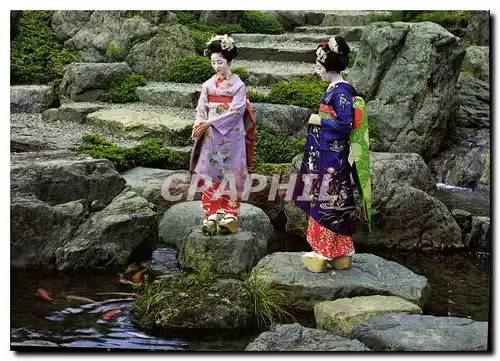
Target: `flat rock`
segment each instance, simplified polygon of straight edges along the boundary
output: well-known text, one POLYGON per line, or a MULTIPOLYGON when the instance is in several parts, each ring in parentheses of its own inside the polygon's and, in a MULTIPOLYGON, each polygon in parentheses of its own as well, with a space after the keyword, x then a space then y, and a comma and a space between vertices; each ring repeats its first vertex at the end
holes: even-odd
POLYGON ((261 277, 268 282, 273 282, 278 288, 290 290, 300 299, 308 302, 308 306, 313 307, 316 302, 334 300, 340 298, 373 295, 389 295, 399 297, 421 306, 425 304, 428 299, 430 290, 427 278, 415 274, 405 267, 399 264, 371 254, 354 254, 351 270, 333 270, 329 267, 325 273, 310 273, 301 262, 301 253, 289 252, 276 252, 265 257, 254 267, 261 271, 261 277))
POLYGON ((53 96, 51 88, 45 85, 20 85, 16 86, 10 86, 10 113, 41 113, 50 107, 53 100, 53 96))
POLYGON ((245 351, 265 351, 269 352, 278 351, 371 351, 367 347, 357 340, 351 340, 334 335, 327 331, 310 328, 306 328, 297 323, 293 324, 278 324, 272 325, 270 330, 261 334, 252 342, 246 347, 245 351))
POLYGON ((117 108, 102 110, 87 115, 87 122, 93 124, 113 133, 136 139, 142 139, 152 137, 163 137, 173 131, 181 130, 186 127, 192 125, 194 120, 189 120, 174 116, 168 113, 164 113, 157 111, 138 111, 134 110, 117 108))
POLYGON ((353 329, 353 336, 375 351, 463 351, 488 351, 488 322, 479 322, 471 319, 452 317, 438 317, 427 315, 411 315, 398 313, 374 317, 353 329))
POLYGON ((197 104, 200 95, 201 87, 199 84, 190 84, 170 83, 154 82, 142 87, 138 87, 136 91, 139 101, 150 104, 184 108, 195 108, 197 104))
POLYGON ((331 301, 322 302, 315 305, 314 310, 317 328, 329 331, 337 335, 344 337, 350 337, 351 332, 354 327, 373 317, 389 313, 422 313, 420 307, 406 300, 393 296, 373 295, 375 296, 365 296, 349 298, 344 298, 331 301))
MULTIPOLYGON (((201 201, 189 201, 176 204, 167 210, 164 214, 159 226, 159 231, 160 239, 165 243, 180 248, 182 244, 183 239, 191 232, 192 228, 200 226, 204 217, 204 213, 201 207, 201 201)), ((265 254, 268 243, 274 232, 274 230, 269 218, 263 210, 247 203, 242 203, 238 220, 238 226, 244 231, 254 232, 259 250, 258 254, 259 258, 265 254)))
POLYGON ((343 36, 348 43, 352 41, 357 42, 361 39, 362 32, 365 28, 365 26, 303 26, 301 27, 297 27, 293 30, 298 33, 311 34, 326 34, 330 37, 334 35, 338 35, 343 36))
POLYGON ((70 121, 78 123, 85 123, 87 115, 105 108, 105 104, 99 104, 87 102, 73 102, 71 103, 63 103, 57 110, 57 119, 63 121, 70 121))

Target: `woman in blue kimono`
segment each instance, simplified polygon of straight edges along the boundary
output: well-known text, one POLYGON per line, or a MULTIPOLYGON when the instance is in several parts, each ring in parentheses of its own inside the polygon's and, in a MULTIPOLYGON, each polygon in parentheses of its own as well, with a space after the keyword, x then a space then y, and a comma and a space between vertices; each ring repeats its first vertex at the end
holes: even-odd
POLYGON ((336 269, 350 269, 354 250, 351 227, 351 218, 355 216, 356 209, 351 182, 351 166, 348 160, 349 152, 349 137, 352 130, 353 116, 353 98, 356 93, 352 85, 345 81, 340 74, 348 65, 350 48, 342 36, 331 37, 328 43, 322 43, 317 48, 316 71, 324 81, 330 83, 322 98, 318 114, 312 114, 310 118, 304 156, 294 191, 293 199, 296 205, 308 213, 309 217, 306 237, 313 251, 302 255, 302 263, 312 272, 325 272, 328 262, 336 269), (312 180, 312 184, 306 185, 303 176, 312 180), (301 195, 309 195, 305 201, 301 195))

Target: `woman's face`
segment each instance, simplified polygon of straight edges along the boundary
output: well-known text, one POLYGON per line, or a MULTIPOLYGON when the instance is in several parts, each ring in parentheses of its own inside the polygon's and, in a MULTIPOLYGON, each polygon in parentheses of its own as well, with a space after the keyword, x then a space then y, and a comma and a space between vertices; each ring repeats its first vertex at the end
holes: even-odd
POLYGON ((328 81, 327 74, 328 73, 325 67, 318 61, 316 61, 316 73, 320 76, 323 81, 328 81))
POLYGON ((229 69, 229 65, 226 59, 219 53, 213 53, 211 56, 211 63, 213 68, 216 72, 218 75, 225 76, 228 74, 229 69))

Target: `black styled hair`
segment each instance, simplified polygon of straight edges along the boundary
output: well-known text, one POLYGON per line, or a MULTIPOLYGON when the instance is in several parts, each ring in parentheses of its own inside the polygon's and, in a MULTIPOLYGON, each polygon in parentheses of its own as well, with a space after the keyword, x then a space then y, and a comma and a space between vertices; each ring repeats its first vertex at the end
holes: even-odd
POLYGON ((350 49, 347 43, 343 37, 339 36, 335 36, 335 40, 337 44, 338 48, 336 52, 331 49, 327 43, 321 43, 316 50, 322 47, 327 56, 325 62, 319 62, 324 66, 327 71, 334 71, 339 73, 347 68, 349 64, 349 57, 350 49))
POLYGON ((232 61, 237 55, 237 48, 235 44, 231 50, 226 50, 222 49, 221 42, 220 40, 216 40, 209 44, 209 45, 206 52, 207 57, 210 58, 213 53, 220 53, 224 59, 226 59, 228 63, 232 61))

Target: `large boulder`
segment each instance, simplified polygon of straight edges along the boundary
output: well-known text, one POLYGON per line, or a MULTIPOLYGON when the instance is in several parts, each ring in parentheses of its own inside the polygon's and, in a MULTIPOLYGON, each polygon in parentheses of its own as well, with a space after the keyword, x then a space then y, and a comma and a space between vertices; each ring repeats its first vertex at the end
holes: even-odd
POLYGON ((429 315, 411 315, 398 313, 374 317, 354 328, 352 334, 354 338, 362 342, 374 351, 443 351, 447 352, 458 351, 488 351, 488 322, 480 322, 465 318, 449 317, 437 317, 429 315))
POLYGON ((489 46, 471 46, 466 49, 466 55, 463 61, 462 65, 462 69, 465 71, 471 72, 474 76, 484 81, 489 81, 490 76, 490 72, 489 65, 490 61, 489 46))
POLYGON ((246 347, 245 351, 262 351, 266 352, 287 351, 371 351, 367 347, 357 340, 352 340, 334 335, 327 331, 304 327, 297 323, 292 324, 275 324, 271 326, 270 330, 261 334, 246 347))
MULTIPOLYGON (((190 201, 177 204, 168 209, 164 214, 159 226, 159 235, 161 240, 166 244, 180 248, 186 236, 191 232, 192 228, 200 226, 205 216, 201 206, 201 201, 190 201)), ((241 230, 255 233, 255 239, 258 245, 258 250, 257 255, 259 259, 266 253, 268 243, 274 232, 274 230, 267 215, 260 209, 247 203, 242 203, 238 220, 241 230)))
POLYGON ((54 97, 50 86, 42 85, 19 85, 10 87, 10 113, 41 113, 49 108, 54 99, 54 97))
POLYGON ((470 76, 460 76, 457 83, 457 93, 459 105, 459 109, 457 122, 457 126, 471 128, 490 128, 490 93, 489 82, 470 76))
POLYGON ((127 187, 119 195, 115 197, 109 205, 101 211, 92 213, 85 222, 80 225, 71 239, 65 242, 55 250, 56 263, 58 270, 73 270, 83 268, 96 268, 115 269, 126 265, 135 259, 141 259, 150 255, 158 240, 156 213, 147 200, 141 197, 127 187))
POLYGON ((350 337, 352 329, 356 326, 373 317, 389 313, 422 313, 420 307, 406 300, 393 296, 373 295, 375 296, 364 296, 349 298, 344 298, 332 301, 321 302, 314 306, 314 310, 317 327, 343 337, 350 337))
POLYGON ((35 153, 22 153, 12 157, 11 168, 11 261, 13 265, 50 267, 55 266, 60 269, 69 270, 76 268, 111 268, 124 266, 133 258, 146 256, 157 239, 157 217, 152 205, 125 187, 125 181, 116 171, 109 160, 97 160, 71 155, 57 150, 35 153))
POLYGON ((56 11, 53 17, 54 32, 58 38, 65 41, 65 45, 79 54, 85 62, 118 62, 126 60, 134 72, 143 74, 149 79, 165 79, 166 73, 170 68, 180 57, 195 55, 194 44, 188 29, 178 24, 176 15, 169 11, 97 11, 56 11))
POLYGON ((489 171, 490 137, 490 129, 482 129, 458 128, 452 144, 450 148, 440 154, 439 157, 432 159, 429 163, 430 167, 440 183, 467 188, 475 189, 482 183, 489 184, 489 178, 484 172, 489 171))
POLYGON ((490 11, 480 10, 478 11, 470 11, 470 16, 467 27, 466 31, 467 37, 477 44, 481 46, 489 46, 490 17, 490 11))
MULTIPOLYGON (((149 201, 157 206, 158 213, 162 214, 173 205, 181 201, 168 200, 165 193, 166 180, 171 176, 177 175, 182 176, 189 176, 189 171, 174 171, 170 170, 141 167, 136 167, 121 173, 121 174, 134 191, 149 201)), ((169 190, 170 194, 176 194, 174 185, 170 185, 169 190)))
POLYGON ((110 88, 112 84, 121 80, 133 72, 125 62, 119 63, 73 63, 68 66, 63 77, 60 87, 60 97, 63 102, 68 101, 87 102, 92 101, 101 100, 106 89, 110 88))
POLYGON ((426 160, 439 153, 442 144, 451 125, 449 123, 456 109, 454 96, 456 83, 465 53, 459 42, 458 38, 436 23, 426 22, 412 24, 399 22, 393 23, 378 22, 370 25, 363 33, 355 64, 348 74, 348 79, 367 100, 368 116, 378 134, 373 150, 387 152, 411 152, 420 154, 426 160))
POLYGON ((195 270, 199 268, 200 264, 206 262, 212 270, 218 274, 228 278, 236 278, 249 269, 259 261, 262 253, 259 248, 254 232, 240 231, 234 234, 207 236, 203 234, 200 227, 193 229, 191 233, 184 239, 181 245, 178 256, 180 265, 183 270, 195 270))
POLYGON ((323 301, 329 301, 341 298, 372 295, 390 295, 399 297, 421 306, 425 304, 429 297, 430 289, 426 278, 415 274, 400 264, 382 258, 371 254, 354 254, 352 266, 349 270, 334 270, 330 268, 324 273, 310 273, 301 262, 301 253, 289 252, 277 252, 264 257, 254 268, 257 272, 257 276, 267 283, 273 284, 277 288, 288 291, 299 301, 303 301, 303 307, 310 311, 316 303, 323 301))
POLYGON ((135 72, 145 75, 148 79, 158 81, 166 81, 168 70, 182 58, 196 55, 193 40, 189 29, 181 25, 164 26, 160 25, 157 34, 144 42, 137 43, 129 50, 126 61, 135 72))
POLYGON ((62 10, 60 11, 55 11, 52 17, 52 27, 56 38, 61 41, 65 41, 71 38, 80 31, 85 24, 89 21, 93 11, 79 10, 62 10))
POLYGON ((285 105, 261 103, 253 103, 252 108, 255 118, 256 124, 263 125, 274 130, 279 134, 291 136, 305 136, 306 132, 306 125, 312 111, 308 109, 292 105, 285 105))

